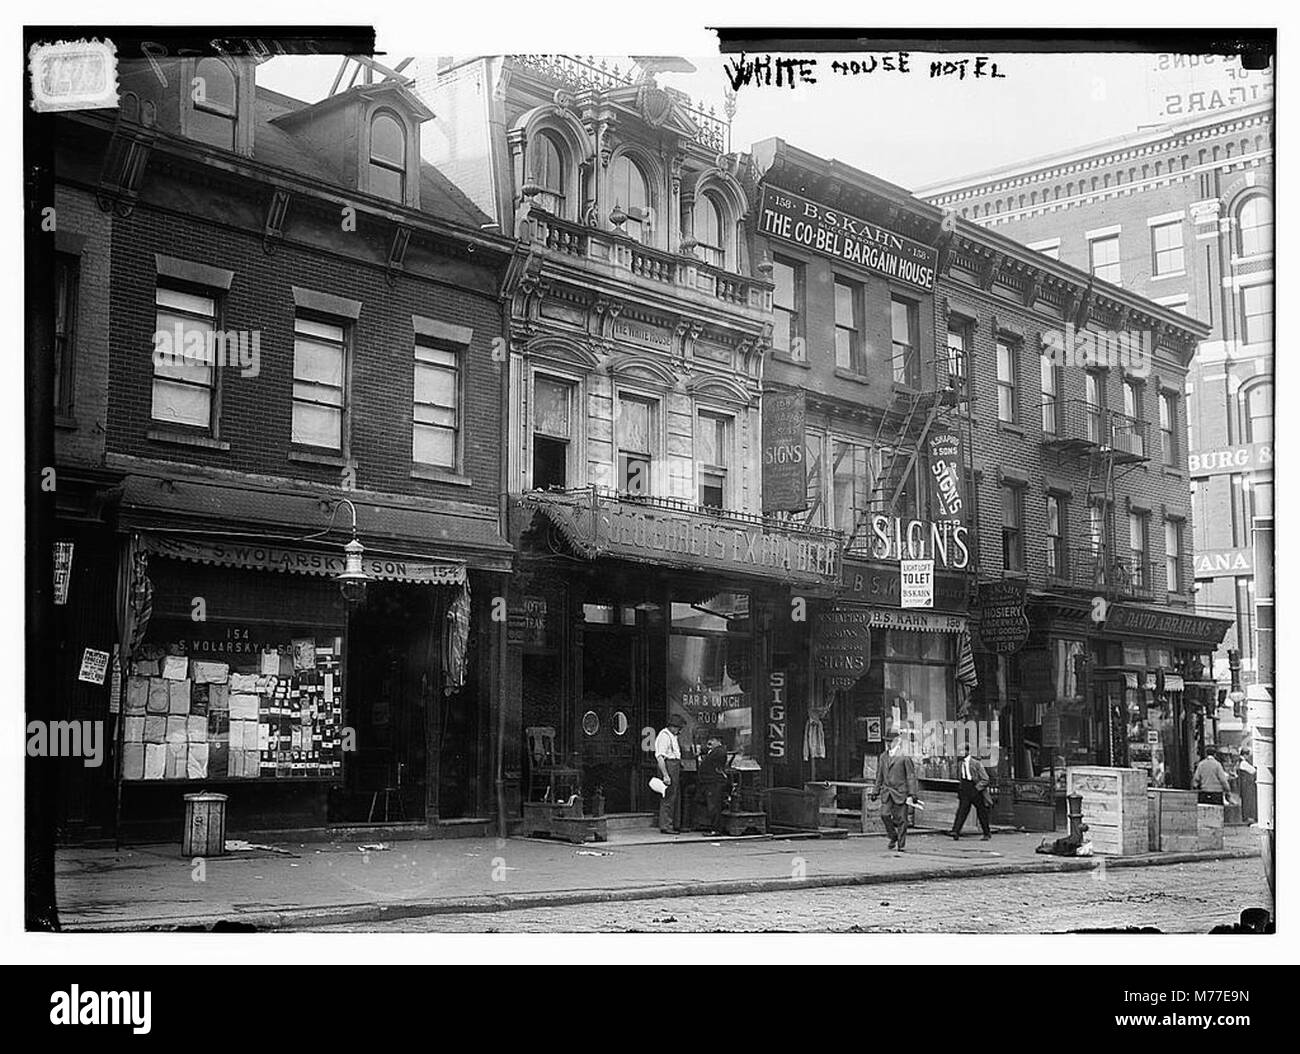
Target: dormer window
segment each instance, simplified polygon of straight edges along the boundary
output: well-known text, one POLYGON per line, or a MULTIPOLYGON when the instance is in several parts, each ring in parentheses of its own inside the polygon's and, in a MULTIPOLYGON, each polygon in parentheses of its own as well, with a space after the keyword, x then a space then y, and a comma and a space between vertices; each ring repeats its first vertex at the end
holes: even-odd
POLYGON ((537 197, 537 204, 556 216, 564 216, 567 184, 567 173, 563 148, 551 133, 541 132, 535 136, 531 151, 531 181, 543 190, 537 197))
POLYGON ((695 202, 693 212, 693 235, 699 247, 701 257, 707 263, 720 268, 727 267, 727 237, 723 210, 716 197, 708 193, 699 194, 695 202))
POLYGON ((636 241, 647 244, 652 240, 651 222, 652 218, 651 201, 648 182, 641 168, 628 155, 620 155, 610 165, 609 187, 612 206, 619 205, 628 217, 622 229, 636 241))
POLYGON ((401 122, 389 113, 381 112, 372 117, 370 133, 369 170, 369 192, 400 204, 405 203, 406 165, 406 134, 401 122))
POLYGON ((234 150, 238 105, 238 88, 235 73, 223 59, 209 57, 197 61, 190 89, 192 107, 187 128, 191 137, 218 148, 234 150))

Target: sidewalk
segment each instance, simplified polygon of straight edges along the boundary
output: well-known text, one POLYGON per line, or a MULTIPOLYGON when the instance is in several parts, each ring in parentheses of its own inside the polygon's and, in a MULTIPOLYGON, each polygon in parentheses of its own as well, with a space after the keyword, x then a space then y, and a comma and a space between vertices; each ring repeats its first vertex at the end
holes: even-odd
MULTIPOLYGON (((530 839, 454 839, 388 842, 385 850, 365 850, 354 843, 277 843, 275 849, 236 853, 195 863, 180 856, 177 845, 148 845, 121 849, 66 847, 57 853, 57 886, 61 923, 68 931, 122 931, 236 924, 261 930, 294 929, 450 913, 504 911, 528 907, 972 877, 1085 870, 1100 867, 1099 858, 1059 858, 1034 854, 1043 834, 999 833, 988 843, 970 834, 957 843, 937 832, 912 832, 905 855, 888 851, 883 837, 857 835, 840 839, 761 837, 686 841, 681 844, 572 844, 530 839)), ((1223 851, 1106 858, 1105 867, 1147 866, 1257 856, 1260 847, 1253 829, 1228 829, 1223 851)))

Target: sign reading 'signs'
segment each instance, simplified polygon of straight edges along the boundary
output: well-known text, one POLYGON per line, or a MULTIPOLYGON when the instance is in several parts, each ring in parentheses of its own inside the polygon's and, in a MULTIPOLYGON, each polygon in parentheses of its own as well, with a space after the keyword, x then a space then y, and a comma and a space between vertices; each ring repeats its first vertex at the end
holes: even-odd
POLYGON ((759 220, 759 233, 788 241, 837 260, 842 260, 927 292, 933 290, 937 266, 937 250, 856 217, 849 216, 783 189, 765 186, 759 220))

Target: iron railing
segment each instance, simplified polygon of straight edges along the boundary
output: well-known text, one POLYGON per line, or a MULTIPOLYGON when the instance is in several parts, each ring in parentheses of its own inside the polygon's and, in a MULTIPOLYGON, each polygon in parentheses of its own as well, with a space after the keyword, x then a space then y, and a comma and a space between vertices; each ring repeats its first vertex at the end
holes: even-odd
POLYGON ((1148 422, 1081 399, 1071 399, 1045 403, 1041 410, 1045 446, 1077 452, 1089 451, 1109 452, 1124 460, 1133 461, 1147 460, 1152 452, 1148 422))

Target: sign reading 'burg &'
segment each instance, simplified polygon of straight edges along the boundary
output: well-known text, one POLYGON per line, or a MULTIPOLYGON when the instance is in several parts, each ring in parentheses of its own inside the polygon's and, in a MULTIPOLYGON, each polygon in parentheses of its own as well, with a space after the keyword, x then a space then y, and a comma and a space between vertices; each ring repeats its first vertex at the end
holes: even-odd
POLYGON ((937 266, 937 253, 935 249, 858 218, 847 215, 782 189, 765 187, 759 221, 760 233, 789 241, 837 260, 841 260, 928 292, 933 290, 937 266))

